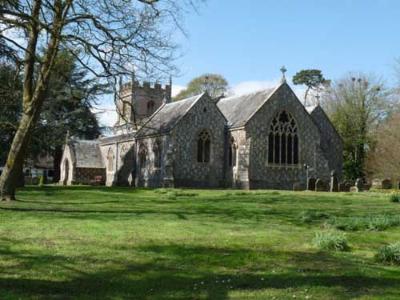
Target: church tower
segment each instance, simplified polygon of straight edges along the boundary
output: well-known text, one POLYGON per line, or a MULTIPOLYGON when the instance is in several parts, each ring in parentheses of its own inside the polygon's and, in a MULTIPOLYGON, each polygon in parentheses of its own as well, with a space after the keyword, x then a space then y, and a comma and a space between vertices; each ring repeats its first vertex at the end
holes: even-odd
POLYGON ((120 89, 117 104, 118 120, 116 126, 122 126, 128 124, 140 124, 153 114, 164 102, 171 102, 171 78, 169 84, 163 86, 159 83, 151 84, 147 82, 140 83, 134 79, 127 83, 120 84, 120 89))

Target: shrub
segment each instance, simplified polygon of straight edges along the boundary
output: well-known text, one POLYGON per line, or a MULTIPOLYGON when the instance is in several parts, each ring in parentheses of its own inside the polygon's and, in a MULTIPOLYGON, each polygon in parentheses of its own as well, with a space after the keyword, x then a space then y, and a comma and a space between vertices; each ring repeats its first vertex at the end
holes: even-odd
POLYGON ((317 232, 314 237, 313 242, 314 246, 315 246, 322 250, 346 251, 349 250, 349 246, 346 237, 344 233, 332 231, 324 231, 322 232, 317 232))
POLYGON ((392 193, 390 196, 390 201, 395 203, 399 203, 400 201, 400 194, 398 193, 392 193))
POLYGON ((385 263, 394 264, 399 264, 400 266, 400 242, 399 242, 381 247, 376 255, 376 259, 381 262, 385 263))
POLYGON ((308 210, 300 212, 299 216, 299 220, 303 223, 310 223, 314 221, 323 219, 327 219, 331 216, 329 214, 324 212, 312 210, 308 210))

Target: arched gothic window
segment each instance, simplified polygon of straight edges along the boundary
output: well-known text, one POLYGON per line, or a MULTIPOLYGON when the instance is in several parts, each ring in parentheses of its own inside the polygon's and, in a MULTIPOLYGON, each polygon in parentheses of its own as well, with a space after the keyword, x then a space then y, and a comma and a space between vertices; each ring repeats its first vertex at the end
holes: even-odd
POLYGON ((211 139, 209 132, 206 130, 202 130, 204 131, 201 131, 198 137, 197 150, 197 160, 198 162, 207 163, 210 161, 211 139))
POLYGON ((229 147, 228 152, 228 164, 231 168, 232 167, 236 166, 237 154, 237 146, 235 142, 234 138, 231 138, 229 147))
POLYGON ((155 105, 154 101, 151 101, 147 102, 147 114, 149 115, 153 114, 155 106, 155 105))
POLYGON ((162 159, 161 154, 162 154, 161 143, 158 139, 154 144, 153 146, 154 162, 154 167, 157 168, 161 168, 161 163, 162 159))
POLYGON ((111 147, 110 147, 107 154, 108 171, 111 172, 115 171, 114 170, 114 157, 115 159, 114 153, 111 147))
POLYGON ((147 150, 145 145, 143 144, 141 144, 139 148, 139 154, 138 152, 139 162, 139 167, 140 169, 144 169, 146 167, 147 157, 147 150))
POLYGON ((299 147, 298 128, 295 120, 290 113, 283 111, 272 120, 268 137, 268 163, 272 164, 285 165, 295 165, 299 163, 299 147))

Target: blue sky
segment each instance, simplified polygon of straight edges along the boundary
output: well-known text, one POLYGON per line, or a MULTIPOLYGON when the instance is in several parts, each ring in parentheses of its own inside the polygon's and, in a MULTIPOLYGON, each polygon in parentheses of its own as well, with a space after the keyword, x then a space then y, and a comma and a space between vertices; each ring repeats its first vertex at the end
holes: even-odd
POLYGON ((182 71, 182 77, 174 79, 176 83, 184 85, 192 78, 204 72, 213 72, 223 74, 233 86, 243 81, 260 80, 272 80, 279 76, 279 69, 283 64, 287 66, 289 78, 300 69, 311 68, 321 69, 328 78, 335 79, 350 71, 359 71, 376 73, 388 80, 393 76, 393 65, 395 57, 400 57, 400 0, 250 0, 209 0, 200 10, 200 14, 187 17, 186 26, 190 38, 182 40, 184 57, 177 62, 182 71))
MULTIPOLYGON (((199 14, 192 13, 186 17, 185 26, 189 38, 179 37, 178 42, 182 46, 181 51, 183 55, 177 62, 182 74, 173 80, 175 93, 193 78, 204 73, 220 73, 227 79, 234 92, 241 93, 270 86, 276 83, 281 76, 279 70, 282 65, 287 66, 289 80, 298 70, 313 68, 321 69, 326 78, 335 80, 351 72, 359 72, 372 73, 383 78, 389 84, 395 83, 394 68, 395 57, 400 57, 400 0, 207 0, 206 4, 199 7, 199 14)), ((108 119, 114 118, 112 114, 107 114, 108 119)), ((102 123, 113 123, 111 119, 102 123)))

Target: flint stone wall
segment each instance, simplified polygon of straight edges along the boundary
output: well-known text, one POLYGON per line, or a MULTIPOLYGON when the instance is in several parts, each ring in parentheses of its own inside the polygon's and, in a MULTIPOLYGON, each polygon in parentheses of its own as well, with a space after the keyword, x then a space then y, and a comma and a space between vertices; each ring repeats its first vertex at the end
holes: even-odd
POLYGON ((249 152, 249 174, 250 188, 286 189, 291 190, 294 182, 298 182, 302 184, 302 188, 306 189, 306 171, 303 166, 305 164, 309 165, 313 170, 309 172, 309 176, 317 176, 329 182, 330 176, 330 170, 328 161, 323 154, 320 145, 320 131, 308 113, 291 90, 283 84, 270 99, 264 104, 247 124, 245 128, 246 132, 246 139, 250 147, 249 152), (296 165, 290 165, 281 166, 268 164, 268 144, 267 139, 271 122, 274 117, 283 110, 291 114, 295 119, 297 123, 299 136, 299 163, 296 165))
POLYGON ((173 169, 175 186, 198 187, 220 187, 224 186, 225 133, 226 120, 218 108, 213 100, 208 97, 202 97, 180 121, 171 133, 171 141, 174 146, 174 162, 173 169), (202 130, 207 130, 211 136, 211 143, 210 162, 206 163, 197 162, 197 148, 198 136, 202 130))

